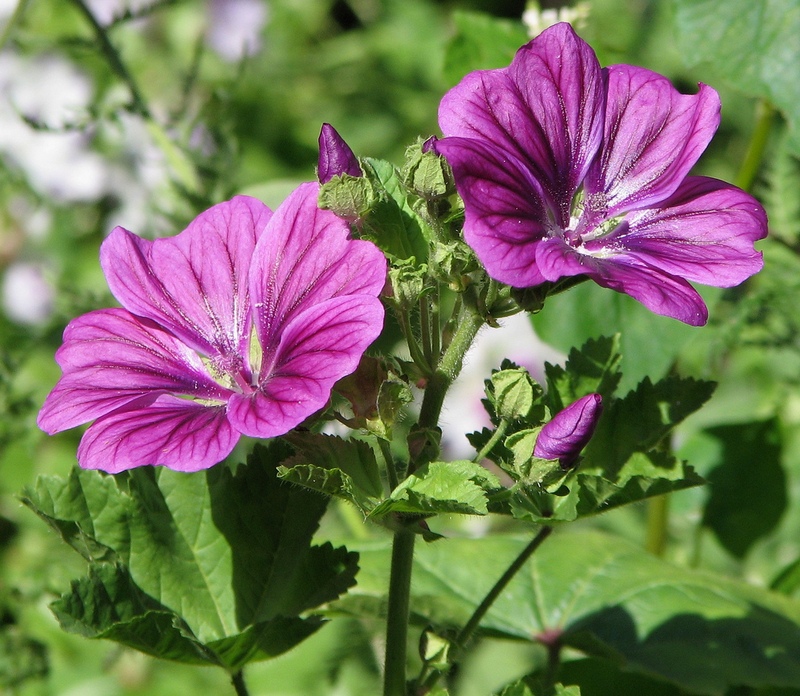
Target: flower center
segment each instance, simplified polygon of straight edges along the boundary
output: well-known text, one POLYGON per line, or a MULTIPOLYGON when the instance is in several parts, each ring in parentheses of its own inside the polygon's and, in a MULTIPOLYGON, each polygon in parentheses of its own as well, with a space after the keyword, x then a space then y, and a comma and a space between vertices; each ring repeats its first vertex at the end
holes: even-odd
POLYGON ((623 224, 624 216, 606 217, 607 204, 605 194, 597 193, 587 195, 582 187, 575 193, 570 208, 570 217, 567 227, 563 229, 556 228, 553 232, 563 237, 565 241, 579 253, 602 256, 604 251, 604 245, 600 240, 610 236, 623 224))

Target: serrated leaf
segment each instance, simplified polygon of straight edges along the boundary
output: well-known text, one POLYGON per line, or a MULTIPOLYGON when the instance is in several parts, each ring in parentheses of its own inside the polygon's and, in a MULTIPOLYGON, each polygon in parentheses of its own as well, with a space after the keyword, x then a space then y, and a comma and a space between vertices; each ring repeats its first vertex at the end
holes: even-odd
POLYGON ((534 382, 525 368, 502 369, 492 374, 490 379, 493 389, 495 412, 500 418, 510 420, 524 419, 529 415, 536 400, 542 396, 542 388, 534 382))
POLYGON ((355 485, 351 477, 338 468, 327 469, 309 464, 299 464, 288 467, 283 465, 278 467, 278 475, 282 480, 299 485, 326 495, 340 498, 354 504, 366 517, 379 501, 365 495, 355 485))
POLYGON ((444 74, 447 81, 454 85, 468 73, 475 70, 499 68, 509 66, 517 50, 529 40, 526 31, 522 23, 499 19, 489 15, 476 13, 459 11, 454 13, 453 19, 458 31, 449 44, 445 56, 444 74))
MULTIPOLYGON (((624 360, 624 374, 619 383, 619 390, 632 390, 646 375, 655 381, 668 373, 685 344, 697 334, 697 329, 670 318, 655 314, 628 296, 585 282, 561 294, 546 298, 546 309, 531 317, 536 333, 547 343, 565 352, 595 337, 620 332, 619 351, 624 360)), ((716 289, 699 288, 707 304, 721 293, 716 289)))
POLYGON ((548 397, 555 410, 561 410, 566 406, 591 393, 600 393, 605 398, 614 392, 621 380, 620 365, 621 360, 620 347, 620 334, 610 337, 604 336, 586 341, 580 349, 572 348, 564 367, 545 363, 545 371, 548 387, 548 397))
POLYGON ((414 474, 408 477, 394 490, 389 498, 376 507, 371 516, 378 519, 392 512, 428 514, 453 513, 487 515, 487 497, 484 489, 499 488, 500 484, 495 476, 479 465, 469 461, 462 460, 450 462, 432 462, 422 467, 414 474))
POLYGON ((368 236, 385 252, 396 259, 401 260, 415 257, 418 263, 422 263, 427 259, 428 253, 429 231, 426 224, 414 210, 410 203, 399 172, 390 162, 366 157, 363 161, 366 175, 375 182, 376 189, 385 192, 380 201, 374 204, 369 214, 363 221, 363 232, 368 236))
POLYGON ((365 442, 353 439, 347 440, 334 436, 304 432, 293 432, 284 437, 297 451, 296 455, 283 461, 283 465, 287 470, 302 463, 325 469, 340 469, 364 496, 380 499, 383 495, 383 486, 377 462, 372 448, 365 442))
POLYGON ((672 0, 678 47, 686 65, 693 68, 702 65, 709 77, 722 81, 749 95, 766 99, 782 111, 789 122, 792 150, 800 155, 800 80, 797 75, 800 62, 800 45, 797 40, 800 30, 800 4, 795 0, 731 0, 721 3, 711 0, 672 0))
MULTIPOLYGON (((138 469, 126 476, 104 477, 97 472, 78 472, 77 478, 92 477, 115 484, 82 486, 83 498, 77 496, 56 506, 58 528, 78 523, 88 510, 127 510, 127 515, 102 515, 93 519, 92 539, 111 548, 131 582, 126 589, 119 576, 99 582, 91 578, 78 584, 59 607, 65 618, 65 628, 100 637, 111 638, 168 659, 196 661, 184 642, 179 644, 169 627, 179 628, 185 638, 200 645, 203 660, 235 671, 246 661, 270 656, 293 645, 318 628, 319 622, 300 620, 298 615, 333 600, 354 583, 358 555, 330 545, 312 546, 310 542, 326 506, 327 498, 276 479, 275 464, 287 455, 275 444, 268 450, 259 445, 235 475, 222 465, 196 474, 138 469), (115 582, 116 595, 110 595, 106 580, 115 582), (168 644, 158 642, 166 636, 168 644)), ((57 479, 43 479, 40 486, 59 488, 57 479)))
MULTIPOLYGON (((776 593, 710 573, 674 566, 620 538, 586 530, 554 535, 542 545, 503 592, 481 622, 482 633, 533 642, 544 632, 561 634, 561 643, 620 666, 622 670, 649 674, 676 684, 694 694, 720 694, 735 685, 800 687, 800 603, 776 593)), ((414 582, 412 586, 412 620, 420 625, 451 627, 463 625, 477 605, 529 540, 497 536, 480 539, 449 539, 444 543, 420 546, 415 552, 414 582)), ((361 596, 382 598, 386 590, 389 550, 364 549, 358 588, 341 603, 342 609, 353 609, 349 602, 361 596)))
POLYGON ((708 475, 710 496, 704 510, 703 525, 713 530, 720 543, 737 558, 743 558, 757 541, 771 532, 778 524, 788 504, 786 476, 781 464, 781 439, 779 422, 774 418, 767 421, 721 426, 709 429, 705 432, 722 443, 722 451, 719 463, 708 475))
POLYGON ((678 423, 697 410, 709 399, 715 387, 715 383, 672 375, 654 384, 647 378, 622 399, 616 400, 606 407, 591 441, 586 449, 582 471, 600 474, 612 481, 617 479, 623 467, 635 452, 645 452, 657 445, 678 423))

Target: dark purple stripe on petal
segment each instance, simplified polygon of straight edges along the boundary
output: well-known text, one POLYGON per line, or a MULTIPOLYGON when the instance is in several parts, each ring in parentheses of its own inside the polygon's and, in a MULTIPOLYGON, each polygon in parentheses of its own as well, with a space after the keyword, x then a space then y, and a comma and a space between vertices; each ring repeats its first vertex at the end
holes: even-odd
POLYGON ((188 345, 209 356, 242 355, 249 337, 250 317, 248 273, 256 242, 272 214, 264 204, 252 198, 240 196, 202 212, 181 234, 174 237, 152 241, 142 239, 121 228, 116 228, 101 247, 101 262, 111 290, 123 306, 133 313, 151 319, 171 331, 188 345))
POLYGON ((229 393, 215 382, 196 353, 148 320, 141 319, 122 309, 110 309, 91 312, 72 321, 65 330, 64 343, 55 354, 64 374, 46 400, 39 414, 39 426, 50 434, 90 421, 146 394, 154 397, 163 392, 190 395, 194 397, 226 401, 229 393))
POLYGON ((99 469, 111 474, 137 467, 162 465, 177 471, 190 472, 206 469, 220 462, 232 451, 240 436, 228 422, 224 406, 210 407, 165 395, 150 403, 141 403, 132 408, 122 409, 96 421, 84 434, 78 450, 78 461, 83 468, 99 469))
POLYGON ((244 434, 256 437, 272 437, 283 434, 327 404, 334 383, 355 370, 364 351, 382 330, 384 311, 379 299, 362 295, 335 298, 312 307, 297 315, 292 323, 286 327, 273 365, 256 394, 250 396, 234 395, 229 403, 229 416, 234 426, 244 434))

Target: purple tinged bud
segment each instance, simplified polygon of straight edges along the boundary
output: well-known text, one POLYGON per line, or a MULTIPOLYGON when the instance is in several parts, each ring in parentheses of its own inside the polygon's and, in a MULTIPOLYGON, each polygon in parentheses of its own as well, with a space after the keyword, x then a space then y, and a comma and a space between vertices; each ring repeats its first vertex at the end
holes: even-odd
POLYGON ((555 415, 542 429, 537 439, 533 454, 537 458, 559 461, 563 467, 569 467, 577 458, 581 451, 591 438, 602 412, 602 398, 599 394, 593 393, 581 398, 555 415))
POLYGON ((436 144, 439 139, 435 136, 431 136, 426 140, 424 141, 421 148, 423 153, 427 153, 432 152, 436 154, 439 154, 436 149, 436 144))
POLYGON ((352 150, 334 128, 329 123, 323 123, 319 138, 318 180, 323 184, 329 182, 333 177, 344 174, 356 177, 362 177, 363 173, 356 157, 352 150))

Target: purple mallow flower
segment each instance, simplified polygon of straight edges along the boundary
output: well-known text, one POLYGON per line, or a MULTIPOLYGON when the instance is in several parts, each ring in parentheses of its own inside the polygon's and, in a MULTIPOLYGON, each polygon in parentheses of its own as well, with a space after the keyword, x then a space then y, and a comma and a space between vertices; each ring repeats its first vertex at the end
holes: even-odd
POLYGON ((323 123, 318 140, 319 145, 318 178, 321 184, 327 183, 335 176, 345 174, 355 177, 361 177, 363 173, 356 157, 352 150, 335 129, 329 123, 323 123))
POLYGON ((535 457, 551 460, 558 460, 565 469, 571 465, 591 438, 602 412, 602 397, 598 394, 593 393, 579 399, 555 415, 541 430, 536 441, 533 453, 535 457))
POLYGON ((262 439, 282 435, 327 404, 333 382, 355 370, 363 352, 381 331, 384 312, 378 297, 384 284, 387 265, 381 252, 369 242, 349 239, 347 224, 332 213, 317 209, 318 184, 303 184, 274 213, 258 200, 241 196, 215 206, 198 216, 185 231, 173 238, 147 241, 117 227, 101 246, 101 264, 111 289, 123 308, 93 311, 72 321, 65 330, 64 343, 55 356, 64 373, 39 412, 39 427, 51 434, 91 421, 77 452, 81 466, 113 473, 143 465, 163 465, 182 472, 209 468, 229 454, 242 434, 262 439))
POLYGON ((472 72, 442 98, 438 118, 445 137, 435 147, 452 166, 458 191, 465 203, 464 236, 493 278, 518 288, 585 274, 601 285, 632 296, 653 311, 697 326, 707 322, 707 306, 688 281, 723 287, 733 287, 761 269, 764 262, 752 244, 767 235, 766 214, 756 199, 730 185, 710 178, 686 175, 708 144, 719 123, 720 104, 717 92, 702 83, 696 95, 681 95, 666 78, 648 70, 627 65, 616 65, 601 69, 593 50, 565 23, 551 27, 519 50, 509 68, 472 72))

